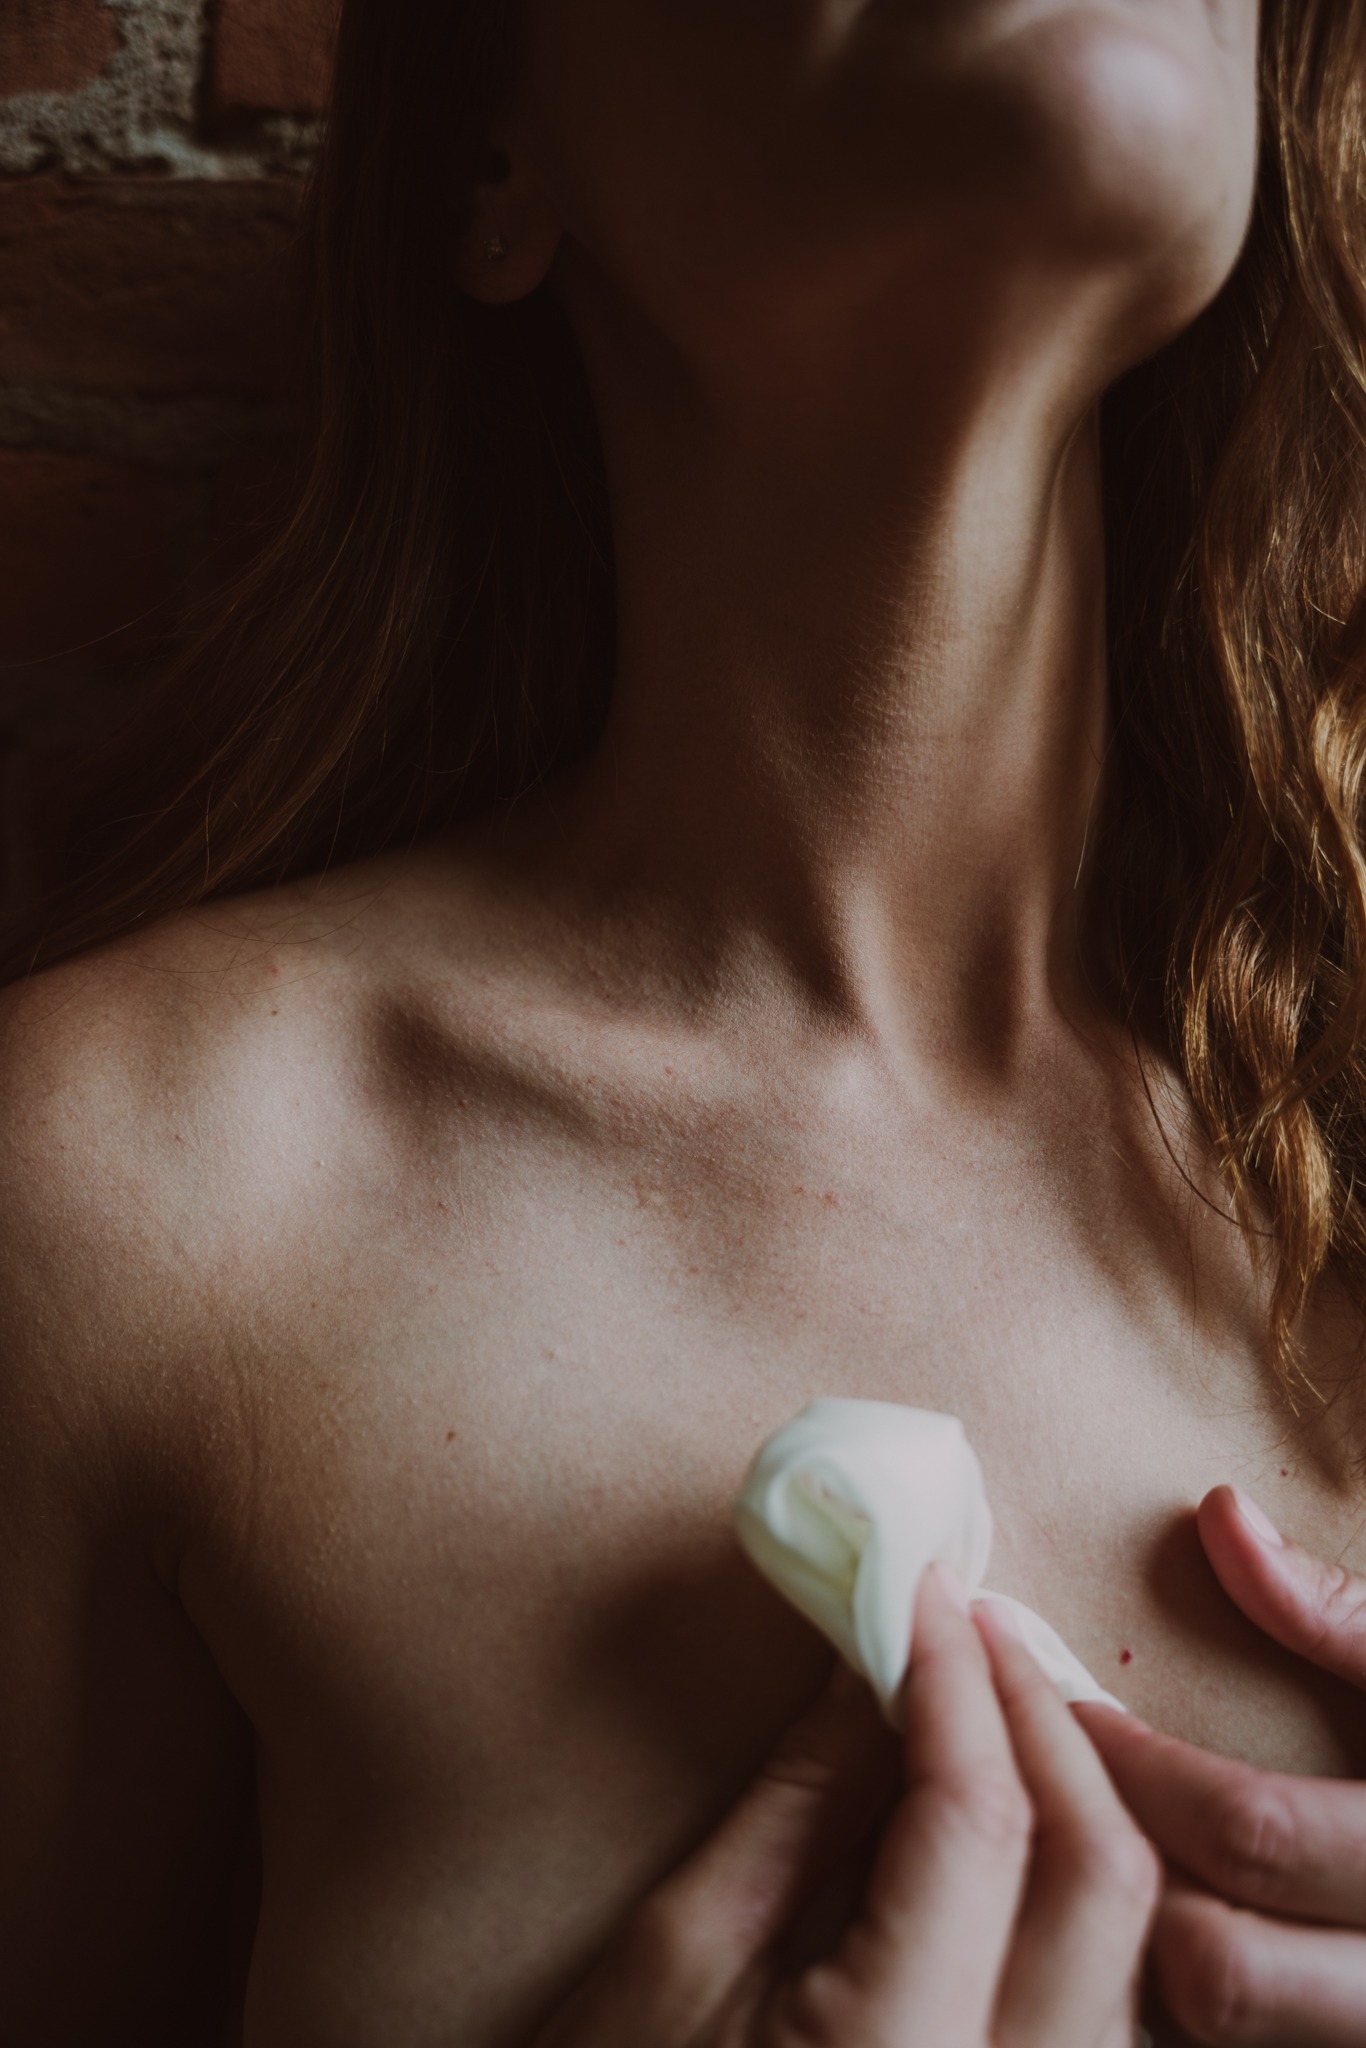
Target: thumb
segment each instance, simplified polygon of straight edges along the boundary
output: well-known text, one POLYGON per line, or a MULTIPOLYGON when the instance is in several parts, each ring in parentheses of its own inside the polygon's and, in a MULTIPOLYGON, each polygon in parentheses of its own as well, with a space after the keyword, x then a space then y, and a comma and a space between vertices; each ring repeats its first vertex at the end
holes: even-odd
POLYGON ((712 1836, 646 1902, 668 1922, 682 1923, 714 1984, 734 1983, 788 1927, 831 1870, 862 1837, 896 1786, 901 1746, 883 1722, 869 1687, 839 1663, 812 1707, 783 1735, 752 1783, 712 1836))
POLYGON ((538 2043, 538 2048, 634 2048, 645 2039, 657 2048, 692 2042, 742 1995, 754 1971, 829 1871, 860 1840, 895 1787, 901 1747, 882 1722, 871 1691, 840 1664, 813 1705, 783 1736, 752 1783, 712 1835, 633 1912, 596 1969, 538 2043))
POLYGON ((1205 1552, 1226 1593, 1251 1621, 1284 1647, 1357 1686, 1366 1690, 1366 1582, 1338 1564, 1325 1562, 1282 1536, 1261 1508, 1232 1486, 1220 1486, 1204 1497, 1196 1518, 1205 1552))

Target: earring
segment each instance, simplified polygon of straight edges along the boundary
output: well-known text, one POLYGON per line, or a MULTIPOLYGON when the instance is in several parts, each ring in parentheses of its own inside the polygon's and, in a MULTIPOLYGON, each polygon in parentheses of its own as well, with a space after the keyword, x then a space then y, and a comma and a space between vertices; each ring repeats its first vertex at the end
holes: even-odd
POLYGON ((486 262, 492 265, 506 259, 510 251, 501 234, 495 233, 483 241, 483 253, 486 262))

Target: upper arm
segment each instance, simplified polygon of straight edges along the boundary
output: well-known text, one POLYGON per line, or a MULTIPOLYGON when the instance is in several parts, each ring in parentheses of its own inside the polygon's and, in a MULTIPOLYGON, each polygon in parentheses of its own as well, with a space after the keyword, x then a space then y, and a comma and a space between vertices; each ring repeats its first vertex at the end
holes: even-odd
POLYGON ((136 1163, 120 1144, 118 1106, 91 1067, 101 1031, 118 1030, 78 986, 65 1017, 34 1001, 33 990, 0 999, 0 1812, 0 1922, 6 1959, 0 2042, 31 2048, 47 2043, 215 2040, 212 1979, 224 1969, 225 1896, 251 1804, 251 1735, 206 1650, 181 1610, 165 1560, 159 1466, 174 1455, 173 1426, 149 1399, 136 1354, 141 1318, 152 1349, 174 1347, 173 1321, 137 1251, 136 1163))

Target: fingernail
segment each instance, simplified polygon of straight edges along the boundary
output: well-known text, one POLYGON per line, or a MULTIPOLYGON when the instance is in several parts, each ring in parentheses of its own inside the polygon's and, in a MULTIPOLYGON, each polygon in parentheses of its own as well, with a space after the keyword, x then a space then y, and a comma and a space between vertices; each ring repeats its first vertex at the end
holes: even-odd
POLYGON ((951 1567, 941 1561, 936 1561, 927 1567, 945 1598, 964 1618, 969 1615, 969 1606, 966 1594, 961 1582, 951 1567))
POLYGON ((1103 1730, 1108 1725, 1144 1735, 1152 1734, 1151 1726, 1117 1703, 1098 1700, 1076 1700, 1071 1703, 1071 1712, 1088 1726, 1094 1718, 1103 1730))
POLYGON ((1260 1506, 1235 1487, 1234 1496, 1239 1514, 1259 1541, 1274 1547, 1284 1547, 1283 1537, 1260 1506))

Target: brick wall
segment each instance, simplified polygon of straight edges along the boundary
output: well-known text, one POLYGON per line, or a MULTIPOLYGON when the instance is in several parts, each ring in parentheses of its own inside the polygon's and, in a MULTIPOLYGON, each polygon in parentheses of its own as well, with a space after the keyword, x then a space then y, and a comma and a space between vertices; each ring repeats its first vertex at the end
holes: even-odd
POLYGON ((0 917, 11 914, 31 888, 34 766, 105 730, 139 675, 176 634, 178 617, 242 556, 289 434, 295 349, 290 259, 300 184, 316 136, 333 0, 0 0, 0 917))

